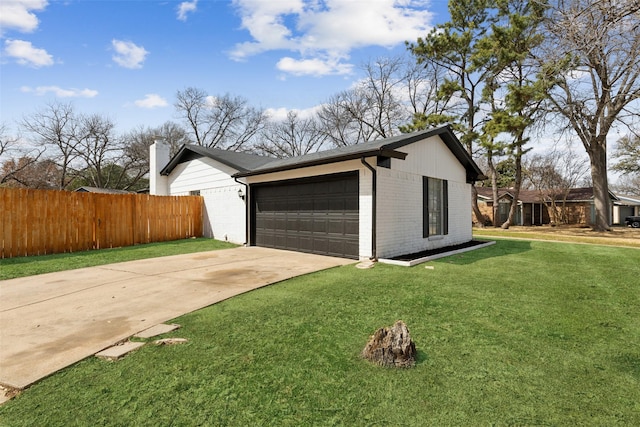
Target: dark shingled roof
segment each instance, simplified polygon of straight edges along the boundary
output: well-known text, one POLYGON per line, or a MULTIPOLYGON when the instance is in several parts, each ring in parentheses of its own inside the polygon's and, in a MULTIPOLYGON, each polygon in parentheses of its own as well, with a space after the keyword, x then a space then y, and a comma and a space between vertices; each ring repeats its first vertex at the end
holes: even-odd
POLYGON ((218 161, 237 170, 235 177, 245 177, 321 165, 374 156, 379 156, 404 159, 407 154, 396 150, 402 147, 433 136, 439 136, 449 149, 466 169, 467 182, 481 180, 486 178, 448 126, 406 134, 380 140, 323 151, 290 158, 281 159, 216 149, 211 149, 186 144, 160 173, 167 176, 177 164, 205 156, 218 161))
POLYGON ((161 175, 169 175, 178 164, 199 158, 205 157, 210 158, 228 166, 240 172, 250 171, 267 163, 276 160, 275 158, 247 153, 211 148, 207 148, 196 145, 183 145, 178 152, 165 167, 161 171, 161 175))
POLYGON ((73 191, 78 192, 88 192, 92 193, 115 194, 133 194, 135 193, 130 191, 118 189, 101 188, 88 186, 82 186, 73 191))
POLYGON ((237 173, 236 177, 244 177, 332 163, 372 156, 380 156, 404 159, 407 154, 396 150, 402 147, 433 136, 439 136, 450 150, 465 168, 467 173, 467 182, 481 180, 486 178, 448 126, 412 133, 355 145, 347 146, 285 159, 276 160, 249 171, 237 173))
MULTIPOLYGON (((582 187, 580 188, 570 188, 566 199, 567 202, 585 202, 593 200, 593 187, 582 187)), ((522 189, 519 194, 519 200, 524 203, 541 203, 541 193, 537 190, 530 190, 522 189)), ((491 200, 492 198, 492 188, 488 187, 476 187, 479 196, 491 200)), ((512 200, 514 192, 512 189, 499 188, 498 191, 498 198, 508 195, 512 200)), ((564 195, 560 190, 556 195, 555 200, 562 200, 564 195)), ((544 202, 550 202, 551 200, 550 195, 546 194, 544 196, 544 202)), ((613 200, 617 199, 613 193, 609 192, 610 196, 613 200)))

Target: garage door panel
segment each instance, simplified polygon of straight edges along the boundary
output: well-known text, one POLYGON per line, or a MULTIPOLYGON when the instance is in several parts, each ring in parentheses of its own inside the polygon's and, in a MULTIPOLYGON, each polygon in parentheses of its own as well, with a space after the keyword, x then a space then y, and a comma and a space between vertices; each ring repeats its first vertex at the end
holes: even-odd
POLYGON ((345 181, 345 192, 348 194, 358 195, 359 193, 359 180, 348 180, 350 181, 345 181))
POLYGON ((312 198, 308 196, 303 196, 299 201, 299 211, 302 212, 312 212, 313 210, 313 198, 312 198))
POLYGON ((357 219, 349 219, 344 221, 344 233, 347 235, 358 235, 359 233, 359 223, 357 219))
POLYGON ((347 198, 345 201, 345 210, 348 212, 353 213, 357 215, 359 210, 359 202, 357 198, 347 198))
POLYGON ((299 239, 297 235, 295 234, 287 234, 285 237, 285 246, 288 247, 299 247, 299 239))
POLYGON ((327 237, 323 238, 318 238, 314 239, 313 248, 315 253, 328 253, 329 249, 329 244, 326 238, 327 237))
POLYGON ((299 220, 299 231, 302 232, 312 232, 313 230, 313 222, 311 218, 303 218, 299 220))
POLYGON ((328 201, 328 210, 332 212, 344 212, 346 209, 346 201, 343 199, 332 199, 328 201))
POLYGON ((331 218, 327 220, 327 232, 331 234, 338 234, 343 235, 344 233, 344 224, 342 219, 336 218, 331 219, 331 218))
POLYGON ((252 211, 252 240, 256 245, 353 258, 357 258, 359 247, 359 231, 358 172, 327 176, 304 180, 292 181, 253 187, 252 199, 254 204, 252 211))
POLYGON ((273 228, 275 228, 277 230, 283 230, 287 228, 287 222, 285 217, 278 217, 274 218, 274 223, 273 228))
POLYGON ((329 210, 329 201, 325 198, 318 198, 313 201, 313 211, 317 213, 326 212, 329 210))
POLYGON ((349 240, 344 242, 345 244, 344 249, 343 247, 344 252, 349 254, 353 253, 358 254, 359 252, 359 242, 354 242, 353 240, 349 240))
POLYGON ((327 224, 326 220, 317 218, 313 220, 313 232, 323 234, 327 232, 327 224))
POLYGON ((297 245, 300 249, 301 251, 306 252, 313 252, 314 248, 313 246, 314 242, 311 235, 306 235, 302 236, 299 236, 297 243, 297 245))

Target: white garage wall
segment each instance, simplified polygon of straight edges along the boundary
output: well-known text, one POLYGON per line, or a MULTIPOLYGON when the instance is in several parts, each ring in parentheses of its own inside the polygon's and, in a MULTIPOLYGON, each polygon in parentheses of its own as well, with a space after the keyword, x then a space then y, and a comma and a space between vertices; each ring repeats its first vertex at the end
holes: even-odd
POLYGON ((204 235, 208 237, 240 244, 245 243, 246 235, 245 227, 246 217, 245 202, 238 195, 238 190, 246 191, 245 186, 236 182, 231 175, 237 171, 212 159, 206 158, 201 158, 177 165, 168 177, 169 195, 189 195, 191 191, 200 191, 200 195, 204 198, 204 235))
POLYGON ((391 159, 391 169, 378 168, 378 179, 377 256, 382 259, 466 242, 472 239, 471 218, 471 186, 466 183, 466 171, 457 159, 437 136, 398 149, 408 154, 405 160, 391 159), (424 176, 448 180, 448 189, 449 235, 423 238, 422 177, 424 176))

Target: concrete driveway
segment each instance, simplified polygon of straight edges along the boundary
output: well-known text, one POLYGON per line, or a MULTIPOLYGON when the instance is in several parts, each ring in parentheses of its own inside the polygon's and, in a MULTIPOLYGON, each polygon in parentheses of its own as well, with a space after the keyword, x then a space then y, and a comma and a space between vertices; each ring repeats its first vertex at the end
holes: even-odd
POLYGON ((245 292, 296 276, 355 262, 351 260, 256 247, 231 249, 134 261, 16 279, 0 281, 0 384, 21 390, 36 381, 152 326, 245 292))

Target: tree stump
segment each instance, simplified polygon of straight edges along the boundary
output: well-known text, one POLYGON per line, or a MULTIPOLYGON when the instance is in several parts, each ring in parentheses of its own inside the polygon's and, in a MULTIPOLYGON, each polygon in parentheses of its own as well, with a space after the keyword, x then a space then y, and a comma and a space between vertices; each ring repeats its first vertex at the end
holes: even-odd
POLYGON ((411 367, 415 365, 416 348, 414 343, 411 339, 410 334, 406 325, 403 321, 399 320, 391 327, 386 327, 378 329, 370 338, 362 353, 362 357, 374 363, 387 367, 411 367))

